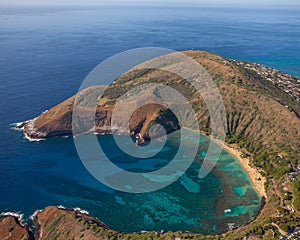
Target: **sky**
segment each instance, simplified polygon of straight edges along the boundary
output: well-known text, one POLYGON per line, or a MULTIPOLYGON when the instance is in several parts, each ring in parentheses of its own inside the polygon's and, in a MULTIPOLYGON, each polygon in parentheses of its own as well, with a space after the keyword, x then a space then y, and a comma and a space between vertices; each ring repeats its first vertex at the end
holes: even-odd
POLYGON ((298 5, 300 4, 299 0, 0 0, 0 5, 17 5, 22 6, 26 5, 51 6, 64 6, 62 5, 71 6, 85 6, 98 5, 100 6, 105 5, 109 6, 112 5, 116 6, 137 5, 159 5, 157 6, 166 5, 170 5, 170 4, 187 6, 200 5, 226 5, 224 4, 233 5, 271 5, 269 6, 280 5, 286 6, 293 5, 298 5))

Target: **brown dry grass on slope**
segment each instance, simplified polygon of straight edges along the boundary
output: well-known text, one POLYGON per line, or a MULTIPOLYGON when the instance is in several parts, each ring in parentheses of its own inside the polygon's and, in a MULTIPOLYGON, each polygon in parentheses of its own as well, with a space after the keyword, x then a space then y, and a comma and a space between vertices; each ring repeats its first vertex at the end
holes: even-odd
MULTIPOLYGON (((299 119, 295 113, 300 113, 300 106, 291 99, 281 90, 277 88, 268 81, 255 74, 235 65, 229 60, 217 55, 202 51, 186 51, 185 53, 196 60, 206 69, 218 86, 224 101, 228 120, 227 125, 228 137, 238 141, 245 136, 248 141, 256 141, 263 145, 271 148, 275 151, 281 152, 285 155, 289 155, 292 150, 294 157, 299 155, 300 144, 300 123, 299 119)), ((197 114, 201 130, 208 133, 210 132, 210 119, 208 115, 208 111, 203 99, 188 82, 169 72, 158 70, 141 69, 131 71, 121 76, 119 80, 105 91, 104 96, 100 102, 97 110, 98 118, 97 127, 100 132, 102 127, 103 129, 110 124, 111 111, 113 110, 116 99, 129 90, 138 85, 146 83, 163 83, 181 92, 192 104, 197 114)), ((37 131, 48 134, 48 136, 70 134, 72 113, 72 105, 75 97, 73 97, 51 109, 45 114, 35 120, 34 127, 37 131)), ((149 113, 143 110, 143 115, 139 114, 139 120, 133 120, 139 123, 146 118, 148 119, 145 125, 141 127, 144 135, 150 121, 154 120, 153 109, 149 108, 149 113)), ((25 131, 29 132, 30 123, 25 127, 25 131)), ((87 101, 83 99, 84 105, 89 106, 87 101)), ((88 94, 93 95, 92 90, 88 94)), ((180 63, 176 62, 174 66, 180 63)))

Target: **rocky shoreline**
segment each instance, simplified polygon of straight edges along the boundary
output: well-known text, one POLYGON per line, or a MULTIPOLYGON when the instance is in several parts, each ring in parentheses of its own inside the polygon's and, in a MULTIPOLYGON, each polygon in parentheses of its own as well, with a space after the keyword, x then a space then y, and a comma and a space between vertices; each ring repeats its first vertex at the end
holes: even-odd
MULTIPOLYGON (((72 136, 72 132, 73 126, 79 126, 80 134, 92 133, 103 134, 111 133, 122 134, 129 134, 136 137, 137 144, 143 144, 149 137, 148 131, 152 124, 159 124, 164 126, 168 134, 180 128, 177 118, 169 113, 167 108, 157 104, 147 104, 141 107, 134 112, 128 123, 118 122, 113 126, 112 121, 113 111, 116 106, 116 99, 122 94, 123 88, 128 87, 123 84, 130 79, 135 79, 139 81, 140 74, 129 72, 119 78, 115 83, 110 86, 94 86, 86 89, 73 96, 33 119, 29 120, 17 125, 16 127, 23 130, 25 138, 31 141, 37 141, 41 139, 60 137, 72 136), (89 123, 91 114, 95 116, 95 126, 91 127, 84 126, 88 121, 89 123), (74 107, 79 114, 81 119, 75 119, 73 115, 74 107), (98 93, 103 94, 102 98, 97 100, 98 93), (96 108, 92 104, 98 101, 96 108), (170 122, 169 126, 165 122, 170 122), (159 116, 158 112, 162 113, 159 116)), ((243 85, 242 77, 251 79, 250 84, 255 80, 258 85, 262 83, 270 88, 268 83, 272 83, 281 92, 294 98, 299 104, 300 98, 300 79, 291 75, 258 63, 254 63, 238 60, 230 60, 216 56, 208 52, 194 51, 185 54, 198 55, 204 58, 198 62, 208 69, 206 61, 210 60, 213 67, 216 63, 219 67, 219 70, 213 69, 213 72, 208 71, 211 76, 217 79, 222 75, 230 81, 237 82, 243 85), (228 72, 232 75, 227 76, 228 72)), ((122 108, 118 108, 118 119, 127 115, 129 110, 136 107, 136 100, 130 99, 122 108)), ((280 103, 299 117, 300 113, 295 107, 279 99, 275 99, 280 103)), ((155 96, 157 89, 147 89, 150 95, 138 100, 146 102, 155 96)), ((174 85, 177 87, 183 87, 174 85)))
MULTIPOLYGON (((49 206, 42 210, 38 210, 30 217, 33 222, 32 228, 28 223, 26 223, 21 215, 13 213, 2 213, 0 216, 0 236, 4 239, 40 240, 53 239, 58 239, 62 240, 69 239, 82 239, 93 240, 116 239, 148 239, 149 237, 152 239, 174 239, 178 240, 183 239, 210 239, 215 236, 207 236, 195 233, 191 233, 186 231, 168 232, 161 231, 157 232, 153 231, 145 231, 130 233, 122 233, 112 229, 98 219, 92 216, 86 211, 76 208, 66 208, 62 206, 49 206)), ((244 226, 252 222, 260 215, 266 200, 263 197, 262 207, 255 217, 250 220, 249 222, 243 225, 244 226)), ((240 227, 236 227, 221 233, 223 236, 232 232, 240 227)))
MULTIPOLYGON (((150 231, 152 232, 145 231, 130 233, 121 233, 110 228, 98 219, 92 216, 86 211, 76 208, 66 208, 62 206, 49 206, 42 210, 38 210, 30 217, 33 222, 33 229, 22 218, 15 216, 18 214, 12 213, 2 213, 0 216, 0 236, 6 239, 38 240, 51 239, 59 239, 63 240, 68 239, 80 239, 95 240, 110 239, 111 237, 114 239, 142 239, 146 238, 150 235, 154 236, 154 239, 167 239, 168 234, 173 234, 170 232, 166 232, 162 231, 158 232, 150 231)), ((190 236, 202 236, 183 231, 176 232, 176 233, 185 235, 186 234, 190 236)))
MULTIPOLYGON (((66 208, 62 206, 51 206, 42 210, 38 210, 30 217, 33 222, 33 228, 30 227, 28 223, 27 224, 23 218, 23 215, 18 214, 9 212, 7 213, 2 213, 0 216, 0 237, 8 239, 24 239, 33 240, 48 239, 50 233, 51 236, 51 231, 55 229, 60 232, 57 237, 60 237, 60 239, 65 239, 60 236, 63 232, 60 225, 65 225, 70 228, 68 230, 71 232, 74 226, 76 230, 76 225, 78 221, 87 222, 91 225, 95 226, 104 230, 112 230, 102 222, 96 218, 90 216, 88 212, 77 208, 66 208), (69 220, 69 224, 66 225, 66 218, 69 220), (49 229, 52 225, 52 230, 49 229), (61 222, 57 220, 64 220, 61 222)), ((78 237, 78 233, 76 233, 74 237, 78 237)), ((91 233, 85 233, 88 235, 94 235, 91 233)), ((88 238, 91 239, 99 239, 97 238, 88 238)), ((56 239, 55 237, 50 239, 56 239)), ((70 236, 72 235, 70 232, 70 236)))
MULTIPOLYGON (((72 107, 74 103, 76 95, 75 95, 58 105, 49 110, 44 112, 39 116, 33 119, 25 121, 16 125, 15 128, 23 130, 25 138, 31 141, 37 141, 49 138, 62 137, 68 137, 72 136, 72 107)), ((81 134, 89 133, 106 134, 114 133, 119 134, 126 134, 136 136, 136 140, 138 144, 142 144, 147 141, 148 135, 147 130, 150 126, 150 122, 153 122, 162 124, 163 122, 158 120, 158 116, 155 116, 156 111, 163 108, 154 104, 150 108, 149 106, 139 109, 133 120, 129 123, 130 127, 126 126, 111 126, 111 118, 114 104, 105 104, 102 106, 98 106, 96 110, 95 129, 91 129, 81 134)), ((249 62, 238 60, 230 60, 231 63, 248 71, 254 72, 254 73, 275 85, 288 95, 294 98, 296 102, 300 103, 300 79, 291 75, 272 68, 267 67, 259 63, 249 62)), ((98 87, 92 87, 85 90, 80 95, 81 98, 85 98, 89 100, 103 86, 98 87)), ((172 119, 174 124, 166 129, 168 133, 178 129, 180 126, 176 123, 176 119, 172 119)), ((299 117, 299 113, 289 106, 286 106, 289 110, 293 112, 299 117)), ((166 120, 166 116, 161 116, 161 119, 166 120)), ((85 110, 82 113, 90 111, 91 109, 85 110)), ((75 107, 78 108, 83 107, 80 105, 75 107)), ((84 116, 81 120, 85 121, 84 116)))
POLYGON ((23 215, 15 213, 9 212, 5 213, 1 213, 0 216, 0 233, 1 239, 20 239, 35 240, 33 229, 24 221, 23 216, 23 215))
MULTIPOLYGON (((65 105, 73 105, 75 96, 73 97, 43 113, 39 116, 31 120, 28 120, 21 123, 15 124, 14 128, 18 130, 22 130, 26 139, 30 141, 38 141, 51 138, 65 137, 69 137, 73 136, 73 124, 80 125, 79 127, 81 132, 75 134, 76 136, 93 133, 96 134, 116 134, 129 135, 136 138, 136 144, 140 145, 150 140, 149 139, 149 130, 152 125, 158 124, 163 126, 167 134, 180 129, 180 127, 177 119, 171 111, 163 106, 158 104, 147 104, 141 107, 136 111, 133 114, 128 123, 119 123, 115 126, 112 126, 112 112, 115 105, 100 107, 95 110, 95 124, 94 129, 86 128, 84 121, 90 116, 85 109, 82 113, 81 119, 74 123, 72 120, 73 108, 66 108, 65 105)), ((159 137, 159 132, 158 134, 153 137, 159 137)), ((92 109, 88 109, 88 111, 92 111, 92 109)))

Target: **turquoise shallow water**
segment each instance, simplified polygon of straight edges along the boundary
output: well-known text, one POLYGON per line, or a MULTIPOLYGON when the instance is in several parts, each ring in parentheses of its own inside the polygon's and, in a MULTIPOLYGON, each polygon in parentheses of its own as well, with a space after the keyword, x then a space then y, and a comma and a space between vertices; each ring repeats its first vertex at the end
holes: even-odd
MULTIPOLYGON (((27 178, 27 194, 21 194, 18 199, 13 199, 14 195, 8 196, 8 202, 1 202, 12 209, 24 211, 27 217, 37 208, 49 205, 63 205, 69 207, 77 206, 86 210, 103 221, 109 226, 120 231, 131 232, 146 230, 167 231, 174 230, 184 230, 209 234, 222 232, 228 228, 228 223, 235 223, 237 227, 251 220, 260 210, 261 199, 255 191, 245 171, 231 155, 223 151, 215 169, 204 180, 198 177, 203 158, 208 147, 209 138, 190 131, 188 136, 191 144, 195 141, 201 142, 195 160, 190 167, 178 180, 167 187, 154 192, 139 194, 124 193, 109 188, 100 183, 89 174, 82 164, 75 151, 72 139, 56 139, 39 142, 27 142, 20 138, 21 142, 28 147, 39 150, 32 157, 25 162, 20 160, 22 166, 26 166, 23 171, 30 169, 31 176, 27 178)), ((115 144, 112 135, 97 136, 99 141, 107 156, 113 163, 124 169, 136 172, 147 172, 159 169, 167 164, 174 156, 180 143, 180 132, 170 134, 163 150, 151 158, 139 159, 126 155, 115 144)), ((182 159, 190 157, 189 155, 183 155, 182 159)), ((124 136, 124 140, 129 138, 124 136)))

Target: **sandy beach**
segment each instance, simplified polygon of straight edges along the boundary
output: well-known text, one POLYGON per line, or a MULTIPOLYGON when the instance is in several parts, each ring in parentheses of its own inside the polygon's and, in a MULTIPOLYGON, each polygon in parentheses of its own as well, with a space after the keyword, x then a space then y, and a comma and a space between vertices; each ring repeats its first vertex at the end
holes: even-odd
MULTIPOLYGON (((221 146, 234 157, 238 160, 241 165, 245 170, 250 178, 252 183, 256 190, 260 195, 260 196, 265 198, 267 200, 267 196, 266 192, 265 187, 266 178, 260 174, 260 172, 256 168, 251 166, 250 163, 250 159, 247 157, 241 157, 242 153, 243 154, 241 150, 236 146, 230 145, 224 142, 221 142, 217 139, 210 135, 209 137, 212 139, 221 146)), ((201 134, 206 135, 206 134, 200 131, 197 131, 201 134)))
POLYGON ((237 159, 238 159, 241 165, 247 172, 254 186, 259 194, 263 197, 267 198, 267 196, 264 185, 266 181, 266 178, 262 176, 258 170, 250 165, 250 159, 248 158, 242 158, 241 156, 242 152, 235 147, 231 146, 227 144, 225 144, 224 143, 223 148, 227 151, 237 159))

